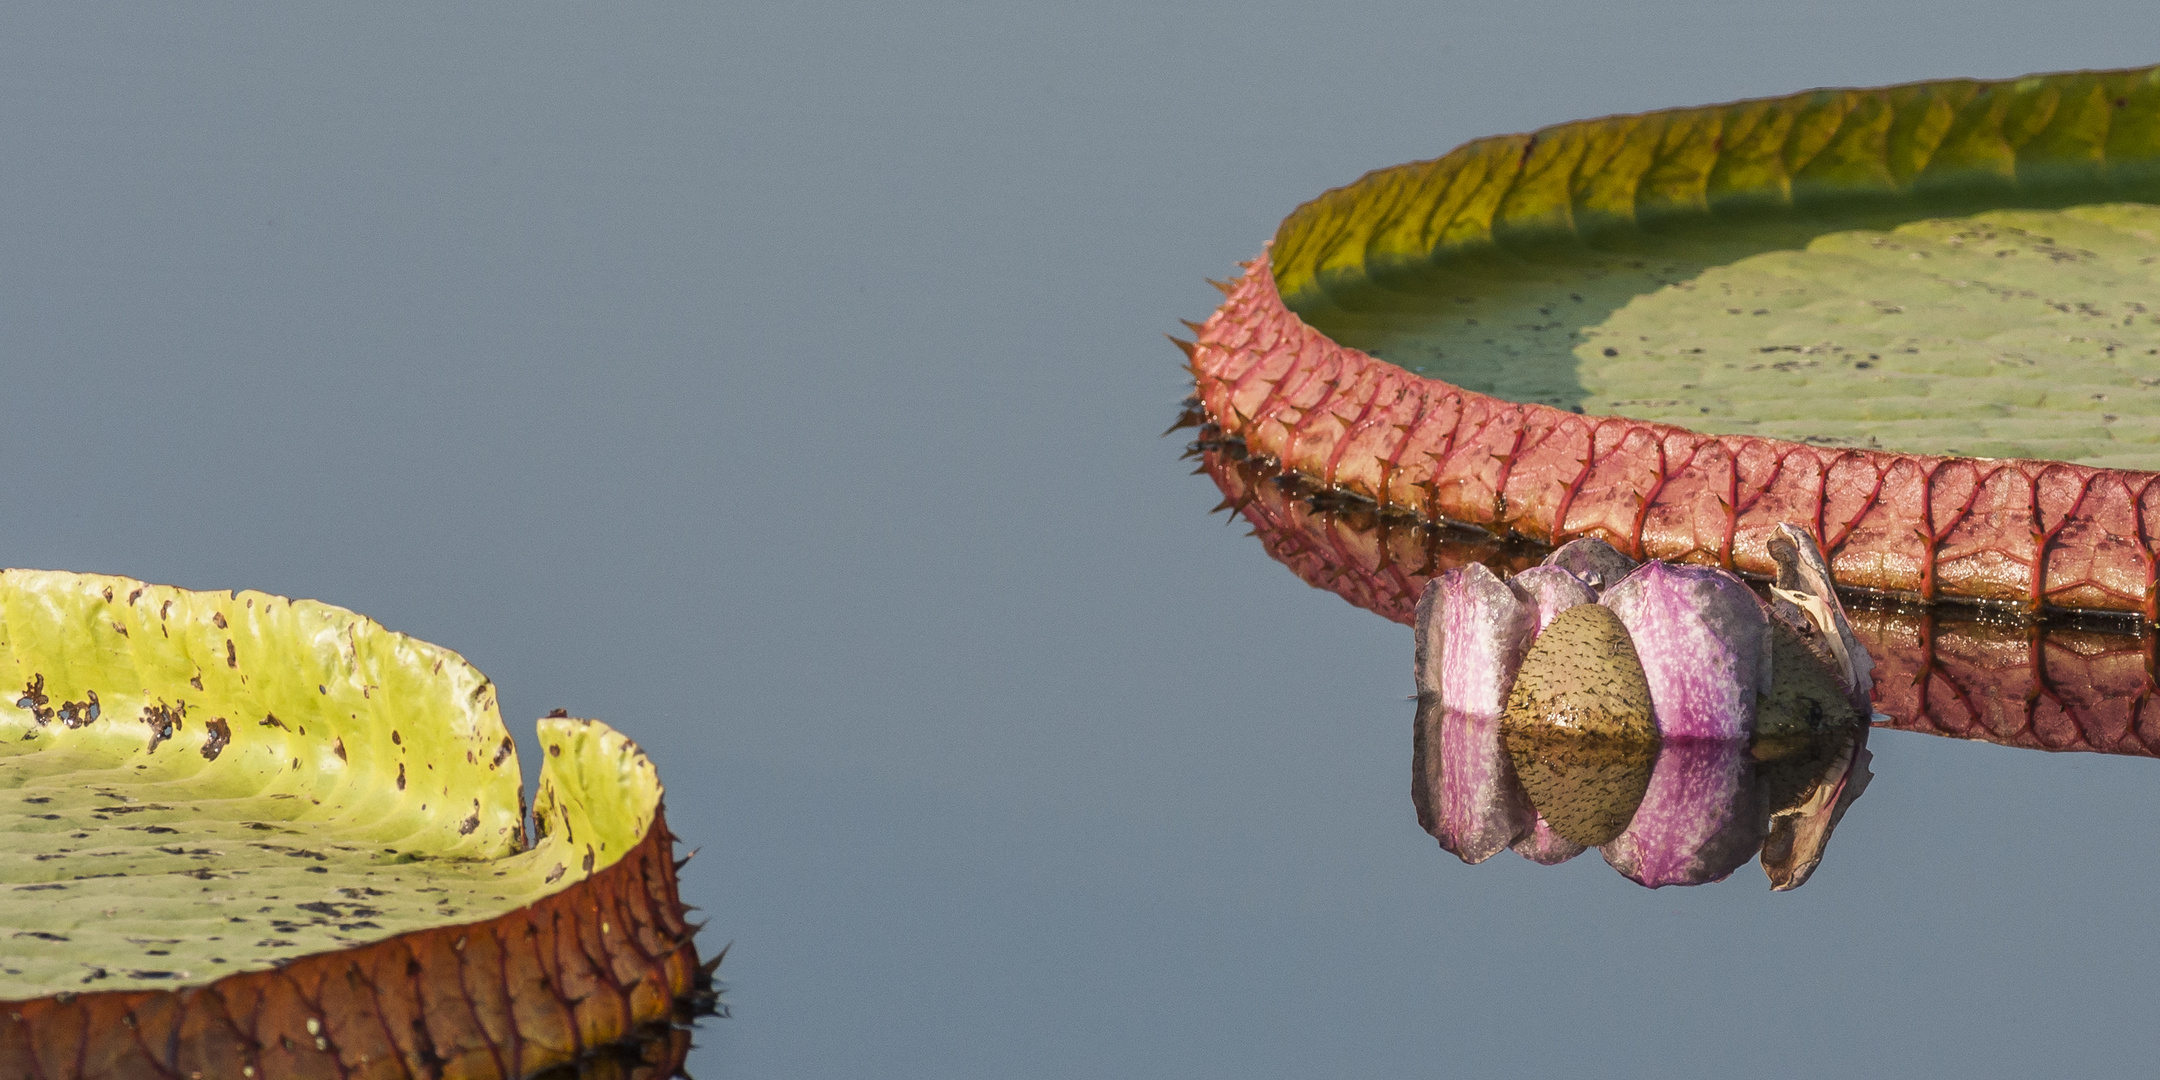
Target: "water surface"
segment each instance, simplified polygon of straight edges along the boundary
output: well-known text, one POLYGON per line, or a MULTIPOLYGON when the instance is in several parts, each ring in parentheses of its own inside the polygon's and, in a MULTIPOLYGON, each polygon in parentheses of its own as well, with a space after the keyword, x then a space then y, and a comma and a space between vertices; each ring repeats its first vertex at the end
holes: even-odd
POLYGON ((1471 137, 1605 113, 1845 85, 2150 62, 2147 6, 2125 2, 1972 6, 1839 0, 1813 5, 1095 5, 1034 12, 963 4, 547 8, 23 7, 0 15, 7 162, 0 169, 0 357, 6 384, 4 562, 320 598, 459 651, 495 680, 512 730, 557 706, 619 726, 660 763, 672 826, 700 851, 683 880, 725 962, 732 1019, 707 1023, 688 1066, 697 1077, 1036 1077, 2134 1075, 2145 1071, 2160 867, 2134 826, 2154 810, 2154 762, 1877 731, 1877 780, 1803 890, 1775 895, 1754 881, 1652 893, 1591 862, 1458 864, 1417 827, 1406 777, 1411 718, 1408 630, 1307 585, 1205 509, 1220 497, 1157 433, 1187 388, 1169 344, 1296 204, 1367 169, 1437 154, 1471 137))

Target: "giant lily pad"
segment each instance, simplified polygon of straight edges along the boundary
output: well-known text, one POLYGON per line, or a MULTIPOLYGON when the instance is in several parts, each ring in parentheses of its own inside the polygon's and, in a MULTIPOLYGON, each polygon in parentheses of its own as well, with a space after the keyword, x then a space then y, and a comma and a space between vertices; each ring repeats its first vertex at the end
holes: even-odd
POLYGON ((1777 523, 1800 523, 1823 547, 1841 584, 1917 597, 2160 615, 2160 433, 2160 68, 1842 90, 1585 121, 1473 142, 1435 160, 1380 170, 1297 209, 1189 348, 1201 402, 1225 434, 1329 487, 1420 514, 1554 542, 1594 534, 1636 555, 1772 573, 1765 540, 1777 523))
POLYGON ((8 816, 0 876, 0 1062, 38 1062, 38 1076, 531 1075, 664 1020, 697 988, 696 954, 682 917, 655 769, 631 741, 594 720, 541 720, 542 767, 529 844, 516 749, 498 714, 493 685, 457 655, 332 606, 256 593, 193 592, 110 576, 7 570, 0 580, 0 815, 8 816))

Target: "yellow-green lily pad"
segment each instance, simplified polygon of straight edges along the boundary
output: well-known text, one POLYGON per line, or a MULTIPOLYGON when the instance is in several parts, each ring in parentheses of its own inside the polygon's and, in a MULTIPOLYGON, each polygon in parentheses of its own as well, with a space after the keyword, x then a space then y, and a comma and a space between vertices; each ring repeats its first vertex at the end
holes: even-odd
POLYGON ((542 721, 543 766, 535 817, 543 836, 527 846, 516 746, 499 717, 494 686, 454 652, 396 633, 344 609, 253 592, 194 592, 117 577, 17 570, 0 574, 0 830, 0 999, 119 989, 174 989, 433 927, 485 921, 571 887, 622 858, 652 827, 661 789, 651 765, 630 741, 595 721, 542 721))
POLYGON ((1867 90, 1817 90, 1788 97, 1584 121, 1473 142, 1439 159, 1376 172, 1298 209, 1277 233, 1270 264, 1285 304, 1333 340, 1470 390, 1594 414, 1663 421, 1696 430, 1923 453, 2064 460, 2111 467, 2160 468, 2160 126, 2160 69, 2050 75, 1998 82, 1955 80, 1867 90))

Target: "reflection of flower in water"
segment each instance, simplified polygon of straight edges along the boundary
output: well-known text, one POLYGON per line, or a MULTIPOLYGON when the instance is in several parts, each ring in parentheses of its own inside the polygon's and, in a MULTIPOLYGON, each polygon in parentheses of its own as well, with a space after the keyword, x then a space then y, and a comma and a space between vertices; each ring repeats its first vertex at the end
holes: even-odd
MULTIPOLYGON (((1855 659, 1874 661, 1872 725, 2028 749, 2160 757, 2160 636, 2132 624, 2095 618, 2023 620, 2014 612, 1957 605, 1923 606, 1889 597, 1846 596, 1852 638, 1826 639, 1864 646, 1855 659)), ((1200 428, 1189 451, 1224 497, 1219 509, 1248 525, 1269 555, 1305 582, 1397 623, 1413 624, 1418 598, 1431 580, 1450 570, 1479 562, 1506 576, 1539 565, 1553 550, 1526 540, 1389 512, 1246 453, 1244 445, 1191 413, 1178 426, 1200 428)), ((1769 820, 1761 858, 1774 887, 1793 888, 1812 870, 1832 827, 1869 775, 1854 769, 1844 787, 1818 783, 1823 772, 1849 759, 1850 745, 1827 739, 1795 745, 1757 732, 1753 781, 1769 820)), ((1551 769, 1573 769, 1576 783, 1594 785, 1598 768, 1617 775, 1643 766, 1612 747, 1588 747, 1573 739, 1574 758, 1539 751, 1551 769)), ((1558 861, 1580 853, 1561 835, 1560 842, 1508 844, 1539 861, 1558 861)), ((1537 785, 1555 781, 1509 762, 1536 806, 1546 807, 1557 795, 1537 785)), ((1427 797, 1421 744, 1418 779, 1421 814, 1427 797)))
POLYGON ((1821 557, 1804 531, 1786 525, 1772 544, 1781 575, 1767 602, 1723 569, 1633 562, 1599 539, 1576 541, 1505 580, 1477 562, 1451 570, 1428 583, 1417 611, 1418 746, 1414 782, 1421 822, 1447 850, 1474 864, 1510 847, 1541 863, 1558 863, 1596 845, 1614 868, 1643 885, 1694 884, 1720 879, 1755 856, 1777 832, 1766 867, 1776 888, 1796 887, 1810 874, 1837 818, 1865 784, 1868 660, 1847 626, 1821 557))

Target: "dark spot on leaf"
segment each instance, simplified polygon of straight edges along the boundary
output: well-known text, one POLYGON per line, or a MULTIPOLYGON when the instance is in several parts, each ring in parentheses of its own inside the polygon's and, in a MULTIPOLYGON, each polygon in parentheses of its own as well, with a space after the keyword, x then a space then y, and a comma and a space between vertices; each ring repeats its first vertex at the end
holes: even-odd
POLYGON ((589 874, 592 870, 595 862, 595 856, 593 850, 590 845, 587 845, 585 854, 582 863, 584 871, 589 874))
POLYGON ((341 761, 349 760, 341 736, 334 741, 333 752, 341 761))
POLYGON ((103 598, 109 603, 114 599, 114 593, 110 586, 106 586, 102 591, 103 598))
POLYGON ((514 744, 511 737, 505 736, 493 757, 490 768, 498 768, 503 764, 504 760, 514 752, 514 744))
POLYGON ((552 744, 548 746, 548 752, 550 756, 559 757, 561 753, 561 746, 558 744, 552 744))
POLYGON ((127 602, 131 605, 135 604, 139 599, 145 590, 140 588, 130 591, 127 602))
POLYGON ((43 931, 18 931, 12 935, 13 939, 27 937, 40 940, 55 942, 66 942, 70 940, 68 937, 43 931))
POLYGON ((161 700, 154 705, 144 706, 140 721, 151 729, 151 737, 147 751, 154 753, 159 744, 170 738, 182 727, 186 707, 184 701, 171 707, 161 700))
POLYGON ((328 868, 320 866, 311 866, 306 868, 307 872, 323 874, 328 874, 328 868))
POLYGON ((391 733, 391 740, 394 745, 402 745, 401 735, 397 729, 393 729, 391 733))
POLYGON ((17 707, 29 710, 38 724, 43 725, 48 723, 54 716, 53 710, 47 707, 49 699, 43 691, 45 681, 42 673, 33 675, 25 687, 22 695, 16 703, 17 707))
POLYGON ((50 803, 51 798, 44 796, 27 797, 23 801, 27 803, 38 804, 50 803))
POLYGON ((98 719, 102 713, 96 691, 86 691, 86 700, 81 702, 62 702, 56 712, 57 718, 69 729, 79 729, 98 719))
POLYGON ((237 660, 235 646, 233 641, 229 639, 226 643, 226 648, 228 667, 237 669, 237 660))
POLYGON ((555 708, 548 711, 545 718, 568 718, 569 715, 566 709, 560 708, 555 708))
POLYGON ((151 980, 159 980, 179 977, 176 972, 157 970, 133 970, 127 973, 132 978, 151 980))
POLYGON ((273 714, 266 713, 265 719, 260 721, 258 726, 265 727, 274 727, 283 730, 287 730, 285 725, 273 714))
POLYGON ((61 883, 48 883, 32 885, 19 886, 13 891, 40 891, 65 889, 68 885, 61 883))
POLYGON ((558 862, 544 878, 544 884, 552 884, 563 876, 567 868, 558 862))
POLYGON ((212 621, 214 625, 220 629, 225 629, 228 625, 227 621, 221 612, 214 612, 212 616, 212 621))
MULTIPOLYGON (((295 858, 309 858, 319 861, 327 861, 328 857, 318 852, 302 848, 293 848, 280 845, 261 842, 256 842, 251 845, 259 849, 278 853, 295 858)), ((268 899, 278 899, 273 896, 268 899)))
POLYGON ((189 680, 191 685, 194 689, 203 690, 204 688, 201 678, 201 674, 198 670, 189 680))
POLYGON ((477 830, 480 823, 479 802, 476 798, 474 802, 474 812, 461 822, 459 829, 460 835, 468 835, 477 830))
POLYGON ((202 756, 207 760, 215 760, 231 740, 230 726, 223 717, 214 717, 208 723, 208 737, 200 750, 202 756))
POLYGON ((405 790, 407 781, 406 782, 405 768, 404 763, 400 762, 398 766, 398 771, 396 779, 396 786, 399 791, 405 790))

